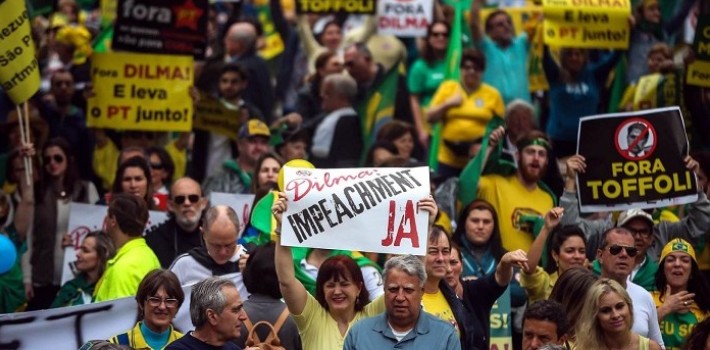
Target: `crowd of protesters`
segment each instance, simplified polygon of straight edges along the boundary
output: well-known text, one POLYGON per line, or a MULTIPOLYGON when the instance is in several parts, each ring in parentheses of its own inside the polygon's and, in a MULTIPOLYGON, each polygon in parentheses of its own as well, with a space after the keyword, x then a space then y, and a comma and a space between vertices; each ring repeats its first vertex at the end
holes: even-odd
MULTIPOLYGON (((529 1, 472 0, 467 12, 458 80, 445 80, 455 10, 444 1, 434 1, 434 20, 420 39, 378 34, 374 16, 295 14, 293 0, 269 0, 270 22, 264 24, 251 1, 210 3, 206 59, 195 62, 195 82, 189 94, 195 103, 209 94, 241 116, 235 138, 203 130, 188 132, 122 131, 87 127, 87 99, 92 97, 91 62, 103 36, 99 1, 57 0, 51 12, 33 17, 32 30, 43 77, 40 91, 29 100, 30 142, 23 141, 15 107, 0 89, 0 233, 10 239, 18 254, 12 268, 0 275, 0 314, 80 305, 132 296, 140 312, 135 325, 104 341, 90 341, 81 349, 260 349, 249 334, 259 320, 275 325, 279 347, 296 350, 369 349, 490 349, 491 310, 501 296, 510 297, 509 315, 513 349, 710 349, 710 200, 710 88, 677 85, 691 148, 684 165, 698 177, 698 200, 691 204, 650 210, 632 209, 616 213, 581 213, 578 205, 576 176, 592 166, 576 153, 579 119, 587 115, 643 109, 632 101, 639 80, 650 74, 681 74, 694 58, 685 20, 710 16, 708 0, 632 0, 629 50, 593 50, 545 47, 541 59, 549 91, 531 91, 528 82, 530 45, 541 24, 516 29, 506 7, 540 5, 529 1), (281 216, 289 205, 284 193, 277 194, 266 226, 277 225, 267 233, 252 221, 242 223, 232 207, 210 204, 210 193, 256 194, 256 201, 277 189, 277 176, 284 163, 305 158, 318 168, 431 166, 431 195, 418 202, 429 217, 426 256, 387 256, 364 252, 281 246, 281 216), (65 247, 74 245, 68 231, 71 202, 108 206, 102 230, 85 235, 71 264, 75 277, 62 285, 65 247), (390 119, 366 138, 362 121, 371 98, 392 68, 399 71, 390 119), (466 169, 482 147, 490 152, 499 145, 514 168, 510 174, 488 174, 472 185, 466 169), (282 54, 268 60, 261 57, 266 26, 273 26, 285 44, 282 54), (193 329, 177 329, 171 322, 187 300, 193 329), (144 233, 151 209, 168 212, 168 220, 144 233), (619 80, 626 91, 622 99, 613 96, 612 82, 619 80), (503 126, 486 132, 489 121, 498 118, 503 126)), ((273 339, 263 330, 256 332, 260 339, 273 339)))

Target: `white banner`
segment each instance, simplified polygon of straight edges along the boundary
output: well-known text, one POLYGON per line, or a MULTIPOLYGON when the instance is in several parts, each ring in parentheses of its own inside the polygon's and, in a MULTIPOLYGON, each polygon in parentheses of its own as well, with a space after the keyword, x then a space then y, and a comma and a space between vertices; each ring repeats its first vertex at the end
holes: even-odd
POLYGON ((237 194, 213 192, 210 195, 210 201, 211 205, 226 205, 234 209, 237 214, 240 221, 240 231, 239 235, 240 237, 249 221, 252 208, 251 207, 255 196, 252 194, 237 194))
MULTIPOLYGON (((64 253, 64 260, 61 285, 76 277, 72 271, 72 266, 76 259, 76 251, 80 246, 85 236, 90 232, 103 229, 103 225, 104 219, 107 213, 107 206, 71 202, 68 231, 71 237, 73 245, 65 248, 64 253)), ((158 211, 149 211, 149 219, 144 234, 167 220, 167 213, 158 211)))
POLYGON ((424 255, 426 250, 428 212, 418 209, 418 202, 430 193, 429 171, 427 167, 406 168, 309 169, 285 167, 285 191, 289 199, 288 210, 283 216, 282 241, 283 245, 333 249, 340 249, 383 253, 424 255))
MULTIPOLYGON (((134 297, 128 297, 110 301, 84 305, 20 313, 0 314, 0 349, 34 350, 39 349, 66 350, 75 350, 89 340, 106 340, 118 334, 128 331, 134 327, 137 316, 137 304, 134 297)), ((188 315, 187 321, 180 324, 174 321, 173 326, 184 333, 194 328, 189 319, 189 305, 191 286, 183 287, 185 295, 185 301, 179 311, 188 315)))
POLYGON ((385 35, 394 35, 400 37, 422 37, 426 36, 428 26, 433 20, 433 0, 377 0, 377 13, 378 33, 385 35))

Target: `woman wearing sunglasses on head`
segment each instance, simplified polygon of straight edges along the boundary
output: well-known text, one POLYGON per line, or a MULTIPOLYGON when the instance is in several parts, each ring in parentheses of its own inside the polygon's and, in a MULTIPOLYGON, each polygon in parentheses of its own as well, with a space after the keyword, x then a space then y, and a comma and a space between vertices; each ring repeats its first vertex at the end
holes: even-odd
POLYGON ((167 195, 169 194, 169 187, 173 180, 174 168, 174 164, 168 152, 163 147, 149 147, 146 152, 148 154, 149 158, 151 173, 151 180, 153 188, 156 193, 167 195))
POLYGON ((30 271, 25 271, 25 282, 31 281, 31 285, 26 283, 26 291, 28 295, 28 310, 37 310, 49 308, 56 295, 61 281, 64 262, 64 248, 72 244, 67 234, 70 209, 71 202, 94 203, 98 200, 98 194, 92 183, 80 180, 74 156, 67 141, 61 138, 54 138, 47 142, 42 149, 43 168, 39 183, 35 186, 35 206, 32 229, 28 239, 28 247, 30 251, 30 271))
POLYGON ((172 327, 171 323, 184 300, 184 293, 176 275, 168 270, 156 269, 146 275, 140 284, 135 298, 138 305, 138 321, 132 329, 108 339, 111 343, 129 346, 134 349, 147 350, 162 350, 170 343, 182 337, 182 335, 172 327))
POLYGON ((652 292, 657 309, 663 340, 667 348, 672 349, 680 348, 691 329, 698 323, 706 319, 710 313, 710 287, 699 269, 696 259, 694 248, 686 241, 682 239, 674 239, 665 245, 661 254, 659 269, 656 274, 656 291, 652 292))

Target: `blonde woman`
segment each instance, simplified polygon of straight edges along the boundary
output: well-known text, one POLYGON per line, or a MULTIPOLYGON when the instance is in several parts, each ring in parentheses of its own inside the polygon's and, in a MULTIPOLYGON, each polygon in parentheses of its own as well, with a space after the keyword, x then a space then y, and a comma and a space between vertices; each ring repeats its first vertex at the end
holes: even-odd
POLYGON ((642 350, 661 350, 660 345, 654 341, 639 335, 631 331, 633 323, 632 301, 629 295, 623 287, 614 280, 603 278, 596 282, 586 296, 585 301, 576 326, 576 333, 577 337, 575 349, 642 350))

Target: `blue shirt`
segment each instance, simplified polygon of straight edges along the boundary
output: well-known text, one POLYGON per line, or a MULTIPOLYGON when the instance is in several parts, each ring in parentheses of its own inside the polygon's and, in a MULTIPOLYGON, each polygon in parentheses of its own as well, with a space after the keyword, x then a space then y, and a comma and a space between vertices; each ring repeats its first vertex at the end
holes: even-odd
POLYGON ((343 350, 353 350, 388 349, 395 348, 403 350, 461 350, 461 344, 453 326, 421 310, 414 328, 398 342, 389 325, 387 318, 387 312, 359 321, 351 328, 346 337, 343 350))
POLYGON ((526 33, 520 33, 507 47, 502 47, 485 35, 480 44, 480 48, 486 58, 486 67, 483 76, 483 82, 493 86, 499 91, 506 105, 515 99, 522 99, 530 103, 529 81, 528 78, 527 67, 529 44, 526 33))

